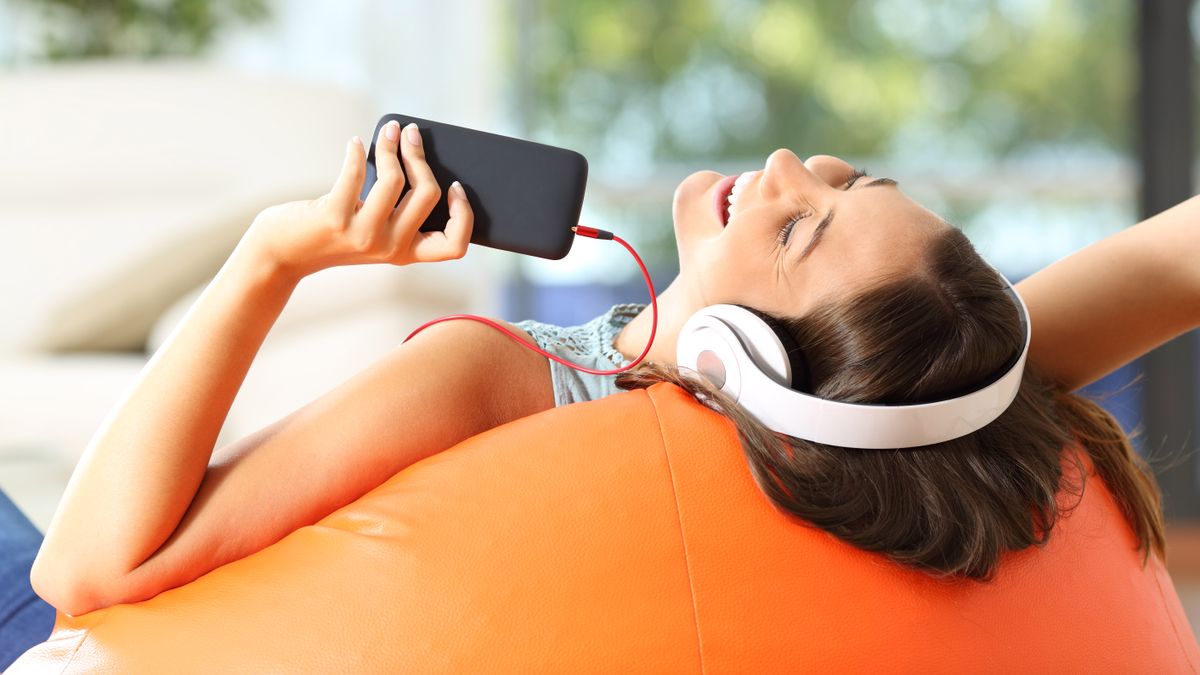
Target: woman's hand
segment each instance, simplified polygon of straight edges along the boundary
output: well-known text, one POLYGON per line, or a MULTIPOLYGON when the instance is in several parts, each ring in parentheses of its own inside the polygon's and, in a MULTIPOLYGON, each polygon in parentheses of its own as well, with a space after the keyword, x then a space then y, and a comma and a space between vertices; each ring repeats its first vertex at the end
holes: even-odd
POLYGON ((404 264, 463 258, 468 248, 473 226, 473 212, 462 187, 455 182, 449 189, 448 205, 450 218, 444 231, 419 232, 419 228, 442 196, 426 158, 417 125, 411 124, 402 131, 393 120, 381 128, 376 144, 377 179, 364 202, 359 199, 364 179, 366 151, 357 136, 348 142, 343 167, 330 193, 314 200, 291 202, 267 208, 258 215, 245 236, 258 254, 265 255, 281 272, 297 279, 325 268, 342 265, 379 263, 404 264), (406 183, 405 174, 413 183, 397 207, 396 203, 406 183))

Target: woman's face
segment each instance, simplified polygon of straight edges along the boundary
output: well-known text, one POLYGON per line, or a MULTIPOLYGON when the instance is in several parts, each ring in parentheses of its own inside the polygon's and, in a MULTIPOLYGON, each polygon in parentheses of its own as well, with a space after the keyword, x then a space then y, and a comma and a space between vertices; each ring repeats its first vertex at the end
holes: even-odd
POLYGON ((745 305, 773 314, 795 316, 804 314, 823 298, 844 295, 870 283, 874 277, 891 272, 916 269, 928 237, 949 224, 902 193, 892 180, 859 175, 849 164, 832 156, 818 155, 803 162, 788 149, 777 150, 768 157, 764 169, 729 177, 707 170, 689 175, 675 190, 672 212, 680 260, 680 277, 699 306, 724 302, 745 305), (733 206, 727 206, 726 196, 735 177, 737 181, 733 206), (818 239, 809 247, 811 237, 819 229, 818 239))

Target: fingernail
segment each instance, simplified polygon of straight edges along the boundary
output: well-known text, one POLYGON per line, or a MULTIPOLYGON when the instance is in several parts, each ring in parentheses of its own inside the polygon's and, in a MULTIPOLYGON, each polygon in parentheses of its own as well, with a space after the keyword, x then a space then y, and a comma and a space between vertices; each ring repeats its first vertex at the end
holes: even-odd
POLYGON ((398 134, 399 124, 394 119, 386 124, 383 130, 384 136, 390 141, 396 141, 398 138, 398 134))
POLYGON ((421 146, 421 136, 416 124, 411 122, 406 128, 408 141, 415 146, 421 146))
POLYGON ((465 191, 463 187, 459 181, 455 180, 451 185, 451 189, 459 196, 465 196, 465 191))
POLYGON ((350 139, 350 144, 356 144, 360 147, 363 147, 363 143, 361 138, 357 134, 350 139))

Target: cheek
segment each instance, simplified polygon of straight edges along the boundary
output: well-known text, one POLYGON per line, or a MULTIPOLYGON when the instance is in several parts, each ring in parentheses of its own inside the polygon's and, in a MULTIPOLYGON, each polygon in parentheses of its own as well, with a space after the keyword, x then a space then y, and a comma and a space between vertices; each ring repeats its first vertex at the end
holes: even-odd
POLYGON ((725 236, 694 240, 688 251, 688 262, 685 266, 681 261, 681 274, 704 304, 723 303, 748 304, 753 306, 763 301, 763 293, 771 284, 769 259, 753 243, 736 237, 725 236))

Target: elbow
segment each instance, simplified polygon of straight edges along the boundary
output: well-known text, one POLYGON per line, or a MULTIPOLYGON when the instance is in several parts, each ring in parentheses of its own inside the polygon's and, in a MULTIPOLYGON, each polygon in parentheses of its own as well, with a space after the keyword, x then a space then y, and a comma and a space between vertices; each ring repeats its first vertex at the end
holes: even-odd
POLYGON ((85 584, 70 576, 46 570, 35 561, 29 577, 30 584, 36 595, 56 609, 72 617, 77 617, 105 606, 89 584, 85 584))

